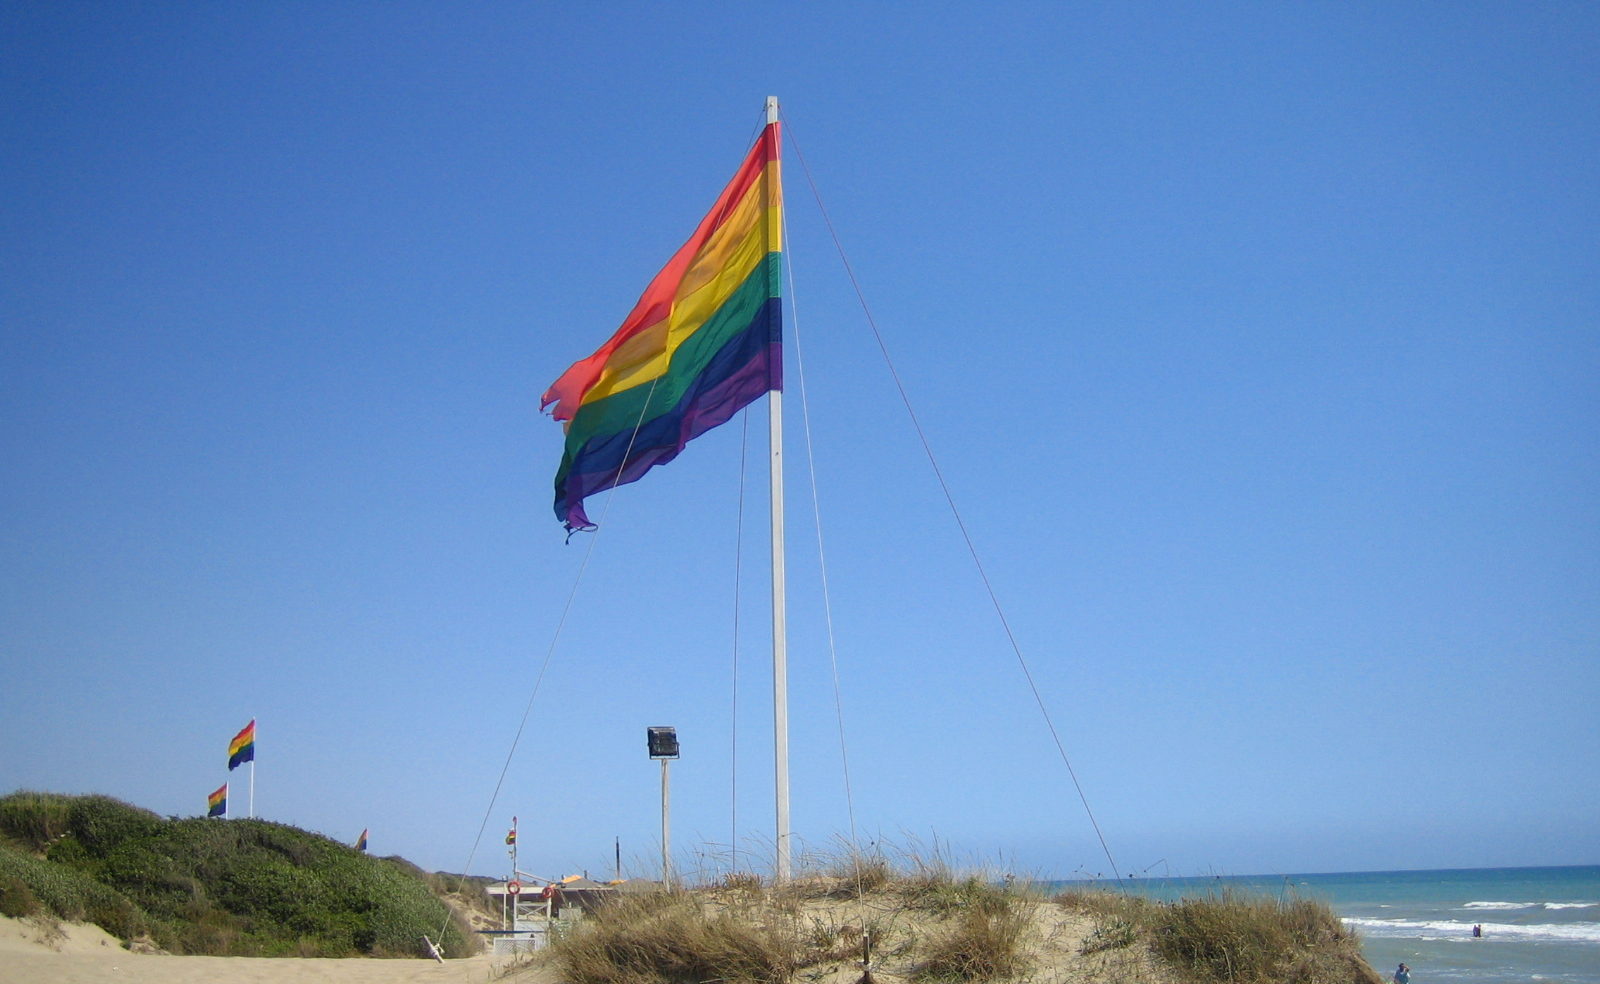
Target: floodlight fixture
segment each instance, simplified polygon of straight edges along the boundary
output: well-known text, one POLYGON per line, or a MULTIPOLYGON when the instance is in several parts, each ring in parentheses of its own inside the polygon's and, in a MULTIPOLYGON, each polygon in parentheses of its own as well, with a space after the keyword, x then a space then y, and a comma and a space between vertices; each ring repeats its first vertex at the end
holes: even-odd
POLYGON ((680 747, 674 726, 652 726, 647 728, 647 741, 650 758, 662 760, 669 759, 675 759, 680 757, 680 747))

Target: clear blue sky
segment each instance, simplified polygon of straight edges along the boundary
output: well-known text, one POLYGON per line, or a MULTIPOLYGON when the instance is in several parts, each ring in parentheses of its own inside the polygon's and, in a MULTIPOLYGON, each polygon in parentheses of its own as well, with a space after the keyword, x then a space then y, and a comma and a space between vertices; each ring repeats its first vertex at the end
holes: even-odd
MULTIPOLYGON (((438 867, 462 869, 589 543, 566 544, 549 505, 561 431, 537 412, 544 386, 607 337, 736 167, 770 93, 785 106, 788 213, 856 823, 863 840, 946 842, 955 856, 1056 876, 1109 869, 918 447, 792 151, 803 152, 1121 871, 1184 874, 1600 862, 1600 8, 1588 3, 890 4, 4 4, 0 20, 0 787, 109 793, 167 814, 201 814, 235 729, 260 719, 256 812, 438 867)), ((504 825, 518 814, 528 870, 605 872, 618 836, 631 872, 647 873, 658 846, 658 769, 645 758, 644 727, 676 724, 686 752, 674 768, 674 844, 692 868, 737 836, 758 852, 772 834, 760 478, 747 493, 737 709, 731 700, 740 424, 733 422, 613 499, 554 654, 472 870, 501 874, 504 825)), ((849 830, 795 368, 790 362, 789 473, 795 831, 817 849, 849 830)))

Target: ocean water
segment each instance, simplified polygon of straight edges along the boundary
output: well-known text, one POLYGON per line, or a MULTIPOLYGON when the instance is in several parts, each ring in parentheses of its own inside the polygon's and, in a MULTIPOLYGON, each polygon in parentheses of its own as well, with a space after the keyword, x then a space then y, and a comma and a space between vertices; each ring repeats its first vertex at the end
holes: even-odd
POLYGON ((1273 897, 1296 896, 1325 902, 1360 934, 1366 958, 1387 979, 1402 961, 1412 969, 1411 984, 1505 984, 1535 982, 1554 984, 1600 984, 1600 866, 1576 866, 1165 879, 1128 879, 1126 888, 1163 900, 1210 895, 1226 890, 1273 897), (1473 926, 1482 926, 1482 938, 1473 937, 1473 926))

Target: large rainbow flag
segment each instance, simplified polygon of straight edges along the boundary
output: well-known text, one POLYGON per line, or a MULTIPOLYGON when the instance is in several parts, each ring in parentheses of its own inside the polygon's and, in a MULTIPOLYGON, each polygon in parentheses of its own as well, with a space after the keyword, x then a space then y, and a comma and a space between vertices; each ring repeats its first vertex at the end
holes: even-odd
POLYGON ((653 466, 671 461, 690 440, 730 419, 737 411, 767 391, 781 389, 781 188, 779 168, 780 124, 769 122, 731 181, 690 238, 653 279, 617 332, 593 354, 571 366, 543 395, 541 406, 566 425, 565 453, 555 480, 555 513, 569 530, 594 528, 583 508, 583 500, 596 492, 635 481, 653 466))

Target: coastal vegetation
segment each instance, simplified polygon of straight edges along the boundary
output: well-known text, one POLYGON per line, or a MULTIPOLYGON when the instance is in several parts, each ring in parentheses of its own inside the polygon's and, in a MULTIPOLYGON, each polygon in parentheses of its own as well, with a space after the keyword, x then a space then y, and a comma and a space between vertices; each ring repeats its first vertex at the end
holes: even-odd
MULTIPOLYGON (((622 893, 578 919, 559 923, 551 948, 503 969, 508 979, 586 984, 789 984, 959 984, 963 982, 1055 982, 1084 984, 1383 984, 1360 955, 1359 941, 1324 904, 1292 897, 1265 898, 1225 893, 1162 904, 1107 884, 1051 896, 1041 885, 957 868, 940 858, 843 852, 778 885, 751 873, 724 876, 709 884, 640 894, 622 893)), ((460 912, 484 904, 487 879, 424 872, 401 858, 375 858, 314 833, 267 821, 166 818, 108 797, 19 792, 0 798, 0 916, 96 923, 134 948, 180 954, 283 956, 416 956, 426 933, 452 958, 478 948, 460 912)))
POLYGON ((401 858, 375 858, 315 833, 268 821, 167 818, 109 797, 18 792, 0 798, 0 914, 91 922, 129 943, 178 954, 281 956, 416 956, 427 933, 449 957, 474 952, 477 939, 435 889, 445 887, 401 858))
POLYGON ((1226 891, 1164 904, 1114 890, 1075 891, 1054 897, 1054 904, 1090 916, 1094 928, 1082 944, 1081 953, 1100 953, 1138 947, 1146 948, 1185 980, 1205 984, 1267 984, 1382 984, 1382 979, 1363 959, 1358 939, 1324 903, 1294 897, 1264 898, 1226 891))
POLYGON ((1110 887, 1049 896, 1028 883, 955 872, 949 865, 912 858, 899 864, 873 857, 838 862, 782 885, 768 885, 752 874, 737 875, 708 887, 621 898, 558 937, 549 956, 560 979, 571 984, 677 984, 712 981, 776 984, 798 981, 856 984, 1049 981, 1106 984, 1382 984, 1360 953, 1358 940, 1324 904, 1301 899, 1259 899, 1225 894, 1168 904, 1149 901, 1110 887))

